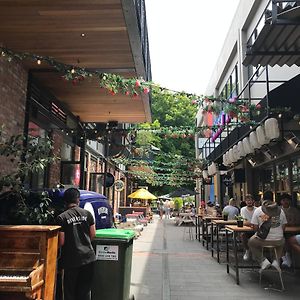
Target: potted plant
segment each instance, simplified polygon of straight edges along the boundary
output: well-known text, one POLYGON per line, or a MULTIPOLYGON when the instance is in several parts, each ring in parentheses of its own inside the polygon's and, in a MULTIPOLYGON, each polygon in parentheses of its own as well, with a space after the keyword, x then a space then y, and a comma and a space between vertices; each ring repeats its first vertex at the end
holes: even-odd
POLYGON ((237 226, 239 227, 243 227, 244 219, 241 215, 236 216, 235 218, 237 221, 237 226))
POLYGON ((222 213, 223 219, 225 221, 229 220, 228 219, 228 217, 229 213, 225 211, 222 213))

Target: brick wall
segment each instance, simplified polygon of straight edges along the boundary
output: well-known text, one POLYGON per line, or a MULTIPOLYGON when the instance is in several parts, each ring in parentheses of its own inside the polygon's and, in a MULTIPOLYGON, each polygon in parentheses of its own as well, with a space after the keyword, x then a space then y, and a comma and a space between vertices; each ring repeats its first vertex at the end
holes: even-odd
MULTIPOLYGON (((49 166, 49 170, 48 185, 50 188, 55 187, 60 182, 61 166, 60 160, 57 160, 49 166)), ((58 157, 61 157, 61 151, 63 142, 63 138, 62 134, 58 131, 53 131, 51 137, 53 141, 53 145, 54 149, 53 150, 53 154, 58 157)))
MULTIPOLYGON (((4 59, 0 57, 0 127, 3 123, 5 126, 4 132, 9 136, 16 134, 23 134, 24 125, 25 111, 27 89, 28 73, 19 62, 13 61, 9 62, 4 59)), ((11 163, 5 159, 0 157, 1 173, 3 174, 7 174, 7 172, 11 172, 11 163)))

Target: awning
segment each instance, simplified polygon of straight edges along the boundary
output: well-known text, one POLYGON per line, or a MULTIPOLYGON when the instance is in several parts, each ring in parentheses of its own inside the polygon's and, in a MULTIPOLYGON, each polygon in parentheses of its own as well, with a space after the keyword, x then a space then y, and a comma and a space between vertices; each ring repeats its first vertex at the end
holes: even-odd
MULTIPOLYGON (((147 80, 149 73, 146 69, 148 63, 146 55, 148 45, 143 43, 142 37, 146 29, 145 14, 144 8, 139 10, 133 0, 117 0, 95 1, 91 0, 63 1, 58 0, 46 1, 29 0, 25 1, 13 0, 0 1, 0 46, 22 53, 26 52, 42 56, 48 56, 63 64, 86 68, 104 73, 112 73, 121 75, 125 77, 142 77, 147 80)), ((71 82, 62 81, 61 75, 45 63, 39 64, 30 62, 21 61, 35 78, 71 111, 74 115, 79 117, 81 122, 100 122, 117 121, 121 123, 137 123, 150 121, 151 115, 148 95, 139 96, 134 98, 120 94, 110 95, 107 91, 101 90, 96 80, 85 80, 74 87, 71 82)))
POLYGON ((254 41, 253 40, 258 30, 258 25, 247 44, 247 48, 246 56, 243 62, 245 66, 251 65, 256 66, 260 65, 264 66, 268 65, 273 66, 277 65, 281 66, 286 65, 290 66, 295 65, 300 66, 300 46, 299 42, 300 34, 300 7, 296 6, 280 13, 277 15, 277 19, 272 21, 271 17, 267 18, 261 30, 254 41))

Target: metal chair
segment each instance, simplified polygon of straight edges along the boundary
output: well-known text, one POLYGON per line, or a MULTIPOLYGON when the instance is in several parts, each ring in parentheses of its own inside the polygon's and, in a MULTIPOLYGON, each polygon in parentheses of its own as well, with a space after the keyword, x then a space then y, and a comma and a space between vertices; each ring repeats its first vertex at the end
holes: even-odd
POLYGON ((188 226, 184 226, 183 234, 183 238, 184 240, 188 239, 190 240, 194 240, 193 227, 194 226, 190 226, 188 223, 188 226), (188 235, 188 238, 186 238, 186 235, 188 235))

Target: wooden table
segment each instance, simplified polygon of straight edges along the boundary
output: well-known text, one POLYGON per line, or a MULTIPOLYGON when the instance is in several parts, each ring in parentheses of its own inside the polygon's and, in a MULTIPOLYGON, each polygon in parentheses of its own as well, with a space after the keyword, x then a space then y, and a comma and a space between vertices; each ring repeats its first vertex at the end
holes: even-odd
POLYGON ((178 224, 176 225, 181 226, 183 224, 188 224, 193 223, 191 224, 196 225, 194 217, 195 215, 192 213, 180 213, 179 216, 178 224))
MULTIPOLYGON (((256 232, 249 226, 247 226, 239 227, 235 225, 227 225, 225 226, 226 234, 226 257, 227 269, 227 273, 229 273, 229 268, 231 267, 235 270, 236 276, 236 283, 239 284, 239 269, 242 268, 255 268, 255 267, 259 268, 259 266, 250 265, 252 266, 243 265, 243 266, 239 265, 238 255, 237 250, 237 238, 238 234, 242 233, 251 232, 256 232), (230 263, 229 256, 229 233, 230 231, 233 235, 233 245, 234 263, 232 264, 230 263)), ((286 226, 284 233, 289 234, 295 234, 300 233, 300 226, 286 226)))
POLYGON ((220 250, 219 239, 219 235, 220 229, 226 225, 235 225, 237 224, 237 220, 212 220, 211 225, 211 249, 212 257, 214 257, 214 251, 215 249, 217 253, 217 260, 219 264, 220 262, 220 250), (216 233, 216 249, 214 247, 214 233, 216 233))

